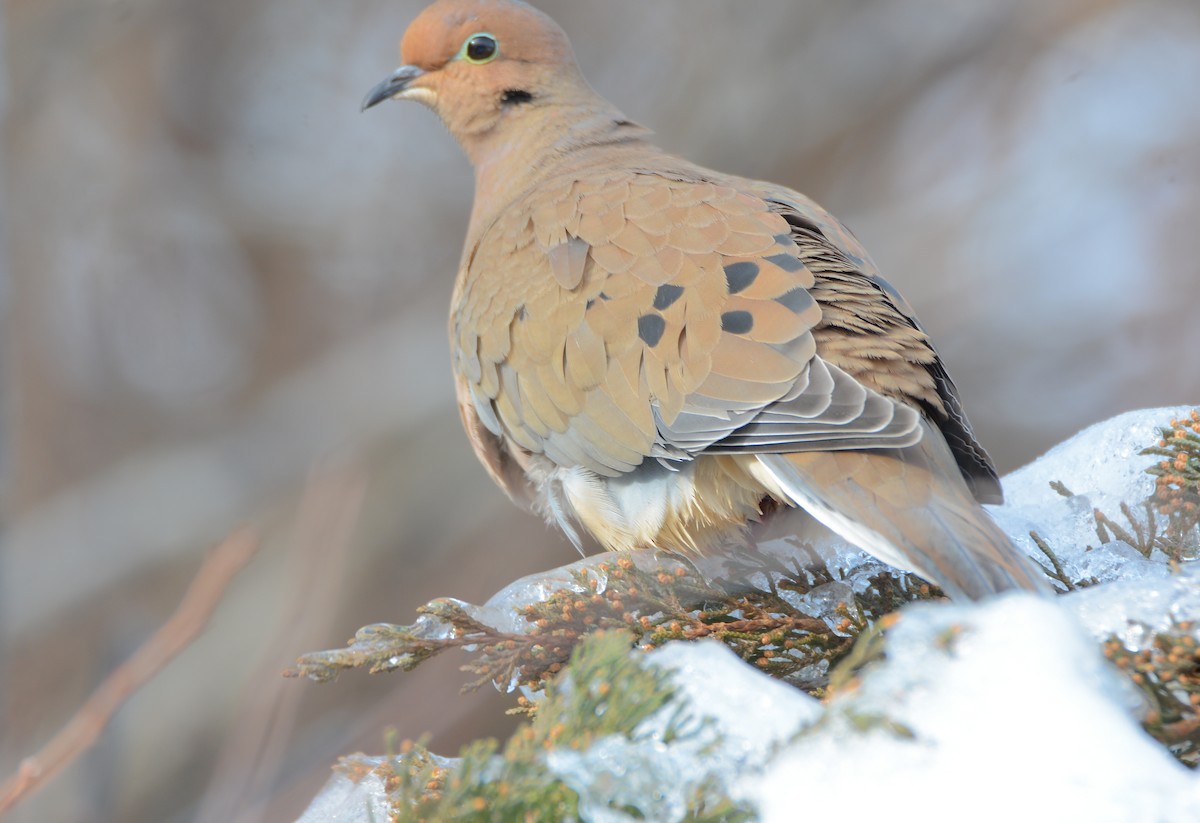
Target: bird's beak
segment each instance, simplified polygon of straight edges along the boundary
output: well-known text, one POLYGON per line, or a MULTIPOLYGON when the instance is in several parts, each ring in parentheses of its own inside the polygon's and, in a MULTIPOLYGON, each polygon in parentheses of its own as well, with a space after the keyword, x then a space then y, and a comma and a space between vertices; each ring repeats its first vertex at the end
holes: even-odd
POLYGON ((363 100, 362 109, 364 111, 387 99, 393 98, 401 95, 410 88, 413 82, 424 75, 424 71, 415 65, 403 65, 397 69, 387 78, 372 88, 363 100))

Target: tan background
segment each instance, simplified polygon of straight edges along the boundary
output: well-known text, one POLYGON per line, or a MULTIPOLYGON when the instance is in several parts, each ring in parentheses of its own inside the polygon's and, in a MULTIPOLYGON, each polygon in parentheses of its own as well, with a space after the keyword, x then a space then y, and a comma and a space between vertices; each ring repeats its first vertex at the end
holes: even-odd
MULTIPOLYGON (((232 589, 210 632, 125 708, 99 745, 12 820, 287 821, 305 805, 339 752, 382 749, 381 729, 391 723, 406 737, 432 731, 434 748, 449 755, 465 739, 506 729, 505 700, 487 692, 462 699, 454 659, 409 676, 347 676, 334 686, 280 680, 277 673, 300 651, 337 645, 367 621, 408 621, 415 606, 439 594, 479 600, 512 578, 573 559, 564 541, 510 507, 474 463, 452 410, 444 316, 471 196, 471 175, 456 147, 426 110, 390 104, 360 116, 361 95, 397 65, 395 41, 422 4, 413 0, 7 0, 2 9, 3 225, 0 483, 0 774, 59 727, 101 677, 129 655, 170 613, 208 546, 244 518, 265 524, 265 551, 232 589)), ((567 28, 591 82, 680 153, 723 170, 778 180, 813 195, 850 224, 929 327, 963 393, 971 419, 1003 471, 1016 467, 1081 426, 1134 407, 1200 401, 1200 102, 1200 7, 1192 0, 804 0, 611 0, 541 3, 567 28)))

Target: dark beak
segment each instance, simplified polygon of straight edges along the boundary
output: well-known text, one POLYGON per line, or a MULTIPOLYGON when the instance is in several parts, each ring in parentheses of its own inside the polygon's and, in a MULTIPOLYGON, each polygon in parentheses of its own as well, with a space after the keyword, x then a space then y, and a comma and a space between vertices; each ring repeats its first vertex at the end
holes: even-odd
POLYGON ((395 70, 393 74, 378 84, 369 91, 362 103, 362 112, 387 99, 394 97, 407 89, 412 82, 424 74, 423 70, 414 65, 404 65, 395 70))

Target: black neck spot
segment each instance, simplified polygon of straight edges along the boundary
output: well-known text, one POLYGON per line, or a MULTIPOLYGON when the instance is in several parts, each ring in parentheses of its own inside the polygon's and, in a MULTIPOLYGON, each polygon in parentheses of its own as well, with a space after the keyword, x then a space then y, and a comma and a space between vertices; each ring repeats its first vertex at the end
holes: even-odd
POLYGON ((501 103, 506 106, 515 105, 531 102, 534 99, 532 93, 519 89, 510 89, 503 92, 501 99, 501 103))

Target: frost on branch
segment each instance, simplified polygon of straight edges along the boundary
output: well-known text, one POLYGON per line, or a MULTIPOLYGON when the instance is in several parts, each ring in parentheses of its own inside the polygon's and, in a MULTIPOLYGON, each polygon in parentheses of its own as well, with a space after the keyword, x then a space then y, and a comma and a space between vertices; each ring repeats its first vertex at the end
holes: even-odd
POLYGON ((419 620, 410 626, 378 624, 362 628, 347 648, 304 655, 290 674, 328 681, 346 668, 365 668, 373 672, 411 669, 430 657, 452 648, 468 649, 473 658, 462 667, 475 677, 464 688, 473 689, 490 680, 502 688, 539 691, 559 672, 580 640, 597 629, 624 629, 632 645, 651 650, 675 640, 719 639, 747 662, 788 682, 819 693, 832 666, 849 651, 856 637, 876 619, 913 600, 938 596, 936 588, 865 561, 849 575, 821 565, 799 563, 791 546, 774 546, 763 552, 707 561, 648 551, 603 555, 557 570, 553 582, 541 575, 513 583, 481 608, 449 598, 432 601, 421 608, 419 620))

